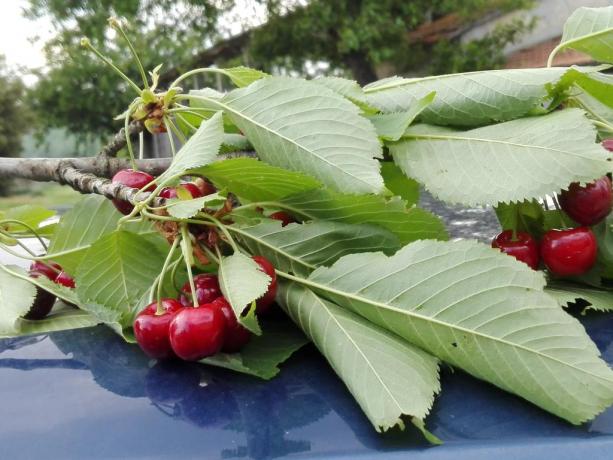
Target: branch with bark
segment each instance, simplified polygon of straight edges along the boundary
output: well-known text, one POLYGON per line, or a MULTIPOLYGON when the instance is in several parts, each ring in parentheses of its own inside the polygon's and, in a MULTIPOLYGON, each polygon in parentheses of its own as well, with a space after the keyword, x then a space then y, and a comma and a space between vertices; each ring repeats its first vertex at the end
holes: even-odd
POLYGON ((144 130, 144 124, 140 121, 136 120, 131 122, 128 126, 128 135, 127 137, 124 127, 98 152, 98 156, 103 157, 114 157, 120 150, 126 146, 128 137, 132 139, 138 134, 144 130))

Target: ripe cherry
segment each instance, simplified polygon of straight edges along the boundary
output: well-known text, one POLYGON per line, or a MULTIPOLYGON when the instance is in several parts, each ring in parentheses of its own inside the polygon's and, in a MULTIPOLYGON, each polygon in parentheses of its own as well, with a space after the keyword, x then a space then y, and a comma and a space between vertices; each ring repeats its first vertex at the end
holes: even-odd
POLYGON ((602 141, 602 146, 606 149, 613 152, 613 138, 609 139, 607 139, 602 141))
POLYGON ((200 189, 201 195, 199 196, 205 196, 216 193, 216 190, 214 186, 202 178, 197 178, 194 180, 194 184, 200 189))
MULTIPOLYGON (((200 274, 193 277, 196 290, 196 304, 199 305, 207 304, 211 302, 222 295, 217 275, 213 274, 200 274)), ((183 306, 188 307, 193 306, 190 283, 186 281, 181 290, 180 302, 183 306)))
POLYGON ((29 272, 31 276, 35 273, 46 277, 52 281, 54 281, 62 270, 62 268, 59 264, 51 262, 34 261, 30 266, 29 272))
POLYGON ((57 276, 54 281, 58 284, 62 285, 69 288, 75 288, 75 283, 74 278, 73 278, 64 271, 61 271, 57 276))
POLYGON ((275 299, 277 288, 276 272, 273 265, 265 258, 261 256, 254 256, 253 260, 257 262, 265 273, 271 277, 271 281, 265 294, 256 301, 256 312, 259 314, 266 314, 269 310, 275 299))
POLYGON ((184 308, 174 316, 170 324, 169 335, 171 346, 176 355, 185 360, 199 360, 217 353, 221 350, 224 342, 226 321, 224 315, 220 309, 205 304, 195 308, 184 308))
POLYGON ((536 270, 539 264, 539 251, 537 243, 533 237, 529 233, 521 231, 517 231, 514 239, 512 230, 505 230, 494 238, 491 244, 493 248, 497 248, 504 253, 514 257, 518 260, 525 263, 533 269, 536 270))
POLYGON ((239 323, 235 314, 231 306, 224 297, 219 297, 209 304, 211 307, 220 309, 225 317, 226 329, 224 343, 221 350, 228 353, 234 353, 239 351, 250 341, 251 335, 250 331, 248 330, 239 323))
MULTIPOLYGON (((136 189, 142 189, 152 182, 155 179, 150 175, 141 171, 137 171, 130 169, 126 169, 118 172, 112 177, 112 183, 118 183, 136 189)), ((116 208, 123 214, 128 215, 132 212, 133 208, 132 204, 124 200, 113 199, 112 201, 116 208)), ((144 191, 153 191, 156 185, 152 184, 150 186, 144 189, 144 191)))
POLYGON ((153 302, 140 312, 137 316, 134 323, 134 334, 137 341, 142 350, 149 356, 153 358, 160 359, 169 358, 174 356, 169 339, 169 330, 170 324, 175 315, 184 308, 176 299, 162 299, 161 302, 163 310, 162 314, 157 315, 157 302, 153 302))
POLYGON ((282 227, 286 227, 285 226, 296 221, 291 215, 283 211, 279 211, 269 214, 269 218, 281 221, 282 223, 282 227))
MULTIPOLYGON (((192 198, 198 198, 204 196, 199 188, 193 183, 183 183, 176 187, 181 187, 188 191, 191 194, 192 198)), ((171 198, 177 198, 178 194, 177 193, 177 188, 173 187, 165 187, 160 191, 159 196, 162 198, 170 199, 171 198)))
POLYGON ((551 230, 544 234, 541 244, 541 256, 545 264, 551 273, 561 276, 581 275, 590 269, 596 261, 597 253, 597 240, 589 227, 580 227, 578 228, 563 230, 551 230))
POLYGON ((611 181, 607 175, 585 186, 581 186, 577 183, 572 183, 567 191, 562 191, 559 198, 560 204, 563 210, 575 221, 584 226, 590 226, 599 222, 610 213, 613 202, 612 187, 611 181))

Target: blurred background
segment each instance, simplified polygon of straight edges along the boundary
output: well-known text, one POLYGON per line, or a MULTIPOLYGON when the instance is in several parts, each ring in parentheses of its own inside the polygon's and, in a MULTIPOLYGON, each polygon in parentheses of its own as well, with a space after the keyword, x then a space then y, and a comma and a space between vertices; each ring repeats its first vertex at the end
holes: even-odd
MULTIPOLYGON (((123 81, 79 44, 83 35, 137 82, 139 74, 122 42, 107 27, 108 16, 122 16, 131 24, 129 32, 147 70, 162 63, 162 87, 184 71, 198 67, 247 65, 270 73, 310 77, 329 74, 354 79, 362 84, 393 75, 417 76, 500 68, 542 67, 559 40, 565 19, 579 6, 613 6, 613 0, 69 0, 3 0, 0 21, 0 157, 65 157, 94 155, 109 136, 118 131, 123 124, 112 117, 123 112, 133 97, 123 81)), ((0 209, 31 203, 62 209, 77 200, 79 195, 65 186, 14 181, 0 184, 0 209)), ((169 154, 164 136, 148 136, 148 156, 165 156, 169 154)), ((556 65, 590 64, 589 58, 573 51, 558 55, 556 65)), ((193 88, 208 86, 223 91, 225 82, 219 78, 201 76, 189 80, 193 88)))

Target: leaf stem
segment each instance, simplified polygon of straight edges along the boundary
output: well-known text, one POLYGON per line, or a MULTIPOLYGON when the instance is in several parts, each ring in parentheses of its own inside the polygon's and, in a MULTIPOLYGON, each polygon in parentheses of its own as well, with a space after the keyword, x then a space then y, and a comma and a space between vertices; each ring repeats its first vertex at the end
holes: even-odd
MULTIPOLYGON (((43 238, 39 235, 35 229, 28 224, 22 221, 14 219, 5 219, 0 222, 0 226, 9 223, 17 224, 22 226, 29 230, 34 237, 38 239, 41 244, 46 252, 48 251, 48 247, 46 243, 43 238)), ((9 236, 14 237, 13 234, 9 236)))
POLYGON ((197 301, 197 296, 192 270, 191 263, 193 254, 191 248, 191 241, 187 227, 187 224, 182 223, 180 226, 180 229, 182 237, 181 247, 183 252, 183 257, 186 265, 187 271, 192 297, 192 304, 194 308, 198 308, 197 301))

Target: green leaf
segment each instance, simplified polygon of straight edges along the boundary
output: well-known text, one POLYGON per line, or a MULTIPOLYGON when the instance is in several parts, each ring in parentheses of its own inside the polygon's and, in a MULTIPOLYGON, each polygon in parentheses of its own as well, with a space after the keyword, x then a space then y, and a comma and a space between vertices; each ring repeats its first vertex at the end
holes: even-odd
POLYGON ((596 60, 603 62, 613 63, 613 6, 601 8, 592 8, 582 7, 577 9, 573 13, 567 20, 564 26, 561 42, 552 52, 550 56, 550 63, 556 53, 564 49, 573 49, 588 54, 596 60))
POLYGON ((52 332, 90 327, 97 325, 100 321, 96 317, 85 311, 71 307, 65 306, 60 309, 55 308, 47 317, 39 320, 30 320, 19 318, 16 323, 16 331, 11 334, 6 334, 0 329, 0 338, 14 337, 31 335, 44 334, 52 332))
POLYGON ((164 257, 153 244, 136 234, 122 230, 118 230, 105 236, 94 243, 87 251, 83 262, 78 268, 75 278, 76 282, 76 289, 82 308, 93 313, 105 322, 116 322, 125 327, 130 325, 138 300, 150 287, 162 268, 164 257))
POLYGON ((572 182, 590 182, 611 170, 611 154, 595 142, 595 129, 582 110, 568 109, 543 116, 527 118, 462 132, 447 130, 420 125, 410 128, 407 132, 408 139, 390 146, 394 161, 409 176, 424 184, 427 189, 440 199, 452 203, 459 203, 470 206, 492 204, 536 198, 564 189, 572 182))
POLYGON ((220 149, 220 153, 228 153, 244 151, 252 151, 253 147, 245 136, 241 135, 242 134, 228 133, 229 134, 224 133, 223 138, 222 145, 220 149))
POLYGON ((332 91, 313 83, 298 79, 282 77, 270 77, 256 82, 248 87, 235 90, 229 93, 220 101, 210 100, 211 104, 222 109, 248 138, 263 161, 287 169, 311 175, 330 187, 350 193, 376 193, 382 190, 383 182, 380 176, 378 163, 374 158, 381 157, 381 148, 372 125, 359 115, 357 107, 332 91))
POLYGON ((440 390, 438 375, 438 361, 435 357, 408 343, 399 337, 353 313, 319 297, 312 291, 295 283, 280 283, 279 288, 279 302, 288 315, 310 338, 348 388, 377 431, 384 431, 397 425, 403 427, 402 415, 406 415, 423 420, 430 410, 434 397, 440 390))
POLYGON ((525 201, 517 203, 501 203, 496 206, 495 211, 498 219, 503 230, 511 230, 524 231, 534 235, 539 235, 543 233, 544 213, 542 206, 535 200, 525 201))
POLYGON ((374 195, 363 195, 357 196, 335 193, 324 189, 305 192, 282 199, 277 202, 270 202, 266 205, 285 209, 305 220, 314 220, 318 219, 356 224, 370 224, 382 227, 396 235, 402 244, 421 239, 447 239, 448 235, 442 222, 438 217, 425 210, 415 207, 407 208, 405 204, 400 197, 387 198, 374 195))
MULTIPOLYGON (((574 95, 568 99, 568 105, 583 108, 588 112, 588 116, 600 122, 603 122, 613 127, 613 109, 604 104, 577 86, 574 86, 572 91, 574 95)), ((607 130, 599 130, 600 139, 610 138, 613 134, 607 130)))
MULTIPOLYGON (((123 216, 114 207, 109 199, 96 195, 89 195, 79 202, 61 218, 53 238, 50 244, 48 253, 44 260, 52 260, 58 263, 69 273, 74 274, 90 246, 101 237, 112 232, 116 229, 118 220, 123 216)), ((144 236, 153 236, 157 234, 150 222, 128 224, 123 228, 144 236)))
POLYGON ((247 86, 256 81, 270 76, 266 73, 258 70, 243 66, 237 66, 237 67, 222 69, 216 69, 221 73, 229 77, 234 84, 238 87, 243 87, 247 86))
POLYGON ((373 225, 359 225, 317 220, 312 222, 301 224, 292 223, 284 227, 278 220, 263 219, 247 225, 234 225, 226 227, 254 254, 261 255, 270 260, 277 269, 297 273, 308 273, 320 265, 330 265, 344 255, 361 252, 380 251, 392 255, 400 246, 397 238, 389 231, 373 225))
POLYGON ((564 312, 552 298, 543 291, 545 283, 544 276, 515 259, 474 241, 439 242, 433 241, 419 241, 405 247, 390 258, 378 252, 345 256, 329 268, 320 267, 305 280, 293 278, 323 296, 407 340, 411 343, 478 378, 488 381, 529 401, 575 424, 579 424, 594 417, 613 402, 613 373, 599 355, 599 351, 578 321, 564 312))
POLYGON ((78 305, 79 301, 74 289, 55 283, 47 278, 45 277, 35 277, 37 278, 30 277, 26 270, 20 267, 12 265, 0 265, 0 270, 1 270, 13 276, 49 292, 68 303, 78 305))
MULTIPOLYGON (((54 210, 49 210, 41 206, 35 205, 24 205, 11 208, 2 216, 2 220, 9 219, 21 221, 35 229, 37 229, 42 222, 52 217, 56 214, 54 210)), ((22 232, 30 232, 24 227, 14 223, 6 224, 9 231, 22 232)))
POLYGON ((369 105, 366 95, 360 85, 356 81, 334 76, 327 76, 325 77, 321 77, 311 80, 313 83, 321 85, 328 88, 346 98, 358 106, 364 111, 368 113, 374 113, 378 110, 369 105))
POLYGON ((407 206, 411 206, 416 205, 419 199, 419 182, 407 177, 398 166, 391 162, 385 162, 381 162, 381 173, 384 179, 385 186, 396 195, 400 196, 405 202, 407 206))
POLYGON ((206 177, 219 189, 227 189, 243 200, 252 201, 262 201, 279 199, 296 193, 321 187, 320 183, 315 179, 305 175, 272 166, 258 160, 249 158, 237 158, 223 161, 216 162, 199 169, 197 173, 206 177))
POLYGON ((379 137, 386 141, 396 141, 401 138, 408 127, 423 110, 433 102, 436 92, 431 92, 411 105, 408 110, 399 112, 381 113, 367 116, 367 118, 374 125, 379 137))
POLYGON ((523 69, 482 71, 417 78, 398 78, 386 79, 367 85, 364 90, 370 103, 384 112, 398 112, 410 110, 420 99, 435 91, 436 96, 432 104, 425 108, 419 118, 423 123, 472 127, 518 118, 526 115, 549 97, 549 89, 558 83, 566 71, 566 68, 549 68, 547 69, 523 69))
POLYGON ((242 253, 237 252, 234 254, 220 259, 218 272, 221 291, 232 307, 240 323, 253 332, 259 335, 261 331, 255 313, 255 306, 253 302, 265 294, 271 281, 271 277, 263 271, 257 262, 242 253))
POLYGON ((613 76, 597 72, 585 72, 585 73, 573 68, 574 69, 569 70, 569 77, 573 79, 574 83, 601 103, 609 107, 609 111, 613 106, 613 76))
POLYGON ((237 354, 220 353, 200 361, 202 363, 217 366, 252 375, 268 380, 277 375, 279 371, 279 365, 285 361, 296 351, 308 342, 305 336, 288 322, 276 323, 269 322, 263 326, 263 334, 259 336, 253 336, 248 344, 237 354))
POLYGON ((33 284, 14 275, 5 270, 0 270, 0 336, 11 336, 19 333, 19 318, 27 313, 32 305, 36 294, 36 289, 33 284))
POLYGON ((208 205, 208 206, 223 204, 227 200, 216 193, 195 199, 181 200, 174 200, 168 204, 166 209, 171 216, 180 219, 188 219, 194 216, 203 208, 208 205))
POLYGON ((223 138, 223 132, 222 115, 219 111, 209 119, 203 122, 194 134, 183 146, 177 153, 168 169, 157 178, 157 183, 160 184, 167 180, 176 176, 184 174, 188 171, 205 165, 214 161, 218 154, 223 138))
POLYGON ((569 281, 557 280, 550 280, 547 285, 546 291, 556 299, 561 307, 565 307, 569 304, 574 303, 581 299, 586 301, 592 306, 589 308, 600 311, 613 311, 613 291, 594 288, 569 281))

